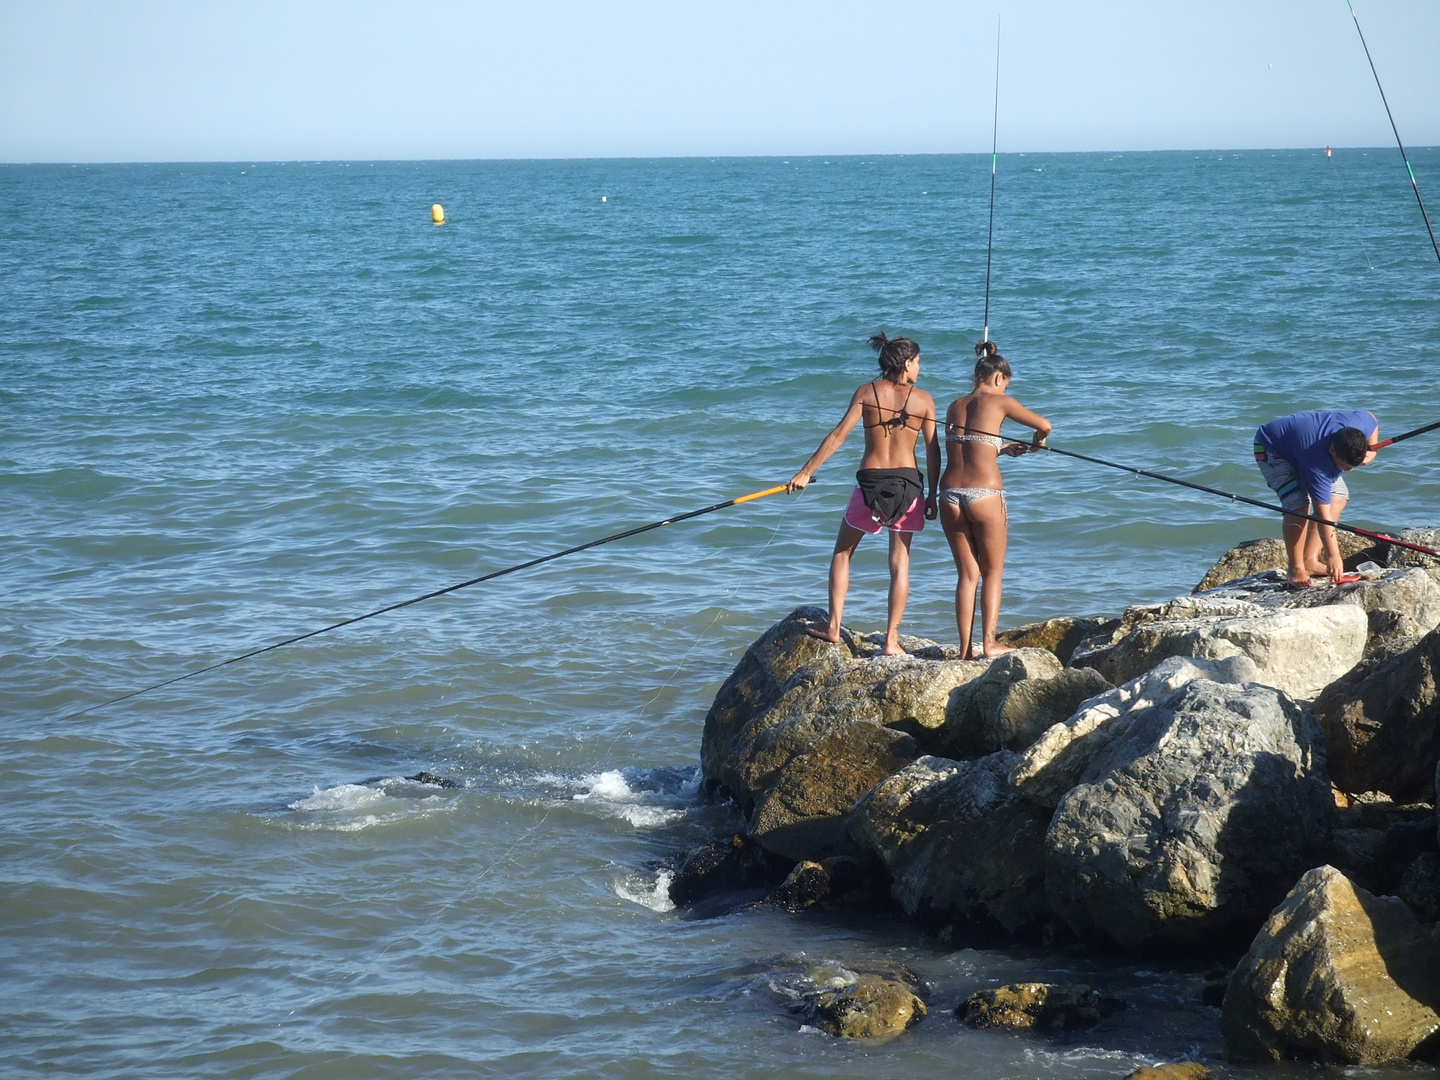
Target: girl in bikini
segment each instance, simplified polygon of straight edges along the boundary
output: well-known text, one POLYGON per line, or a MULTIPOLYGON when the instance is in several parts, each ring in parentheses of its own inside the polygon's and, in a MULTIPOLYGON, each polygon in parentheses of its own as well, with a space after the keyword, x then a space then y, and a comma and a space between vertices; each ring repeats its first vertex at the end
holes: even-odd
POLYGON ((988 658, 1013 650, 996 642, 1008 524, 1007 506, 997 456, 1017 457, 1041 447, 1052 428, 1050 422, 1006 395, 1012 370, 991 341, 977 343, 973 392, 954 401, 947 410, 945 433, 947 460, 939 497, 939 516, 957 566, 956 617, 964 659, 976 659, 972 637, 977 584, 981 584, 982 632, 982 656, 988 658), (998 435, 1001 424, 1006 418, 1032 428, 1036 432, 1031 443, 1007 442, 998 435))
POLYGON ((936 484, 941 470, 935 407, 932 396, 916 387, 920 364, 919 346, 908 338, 887 339, 882 331, 868 341, 878 353, 882 377, 857 388, 843 417, 787 486, 792 493, 806 488, 816 470, 839 448, 858 421, 863 424, 865 445, 855 488, 841 523, 829 571, 829 622, 808 627, 812 636, 839 643, 843 606, 848 588, 850 560, 862 537, 888 528, 890 583, 884 655, 902 654, 897 634, 909 593, 909 552, 913 533, 922 529, 926 518, 936 517, 936 484), (916 442, 924 436, 929 494, 925 495, 916 461, 916 442))

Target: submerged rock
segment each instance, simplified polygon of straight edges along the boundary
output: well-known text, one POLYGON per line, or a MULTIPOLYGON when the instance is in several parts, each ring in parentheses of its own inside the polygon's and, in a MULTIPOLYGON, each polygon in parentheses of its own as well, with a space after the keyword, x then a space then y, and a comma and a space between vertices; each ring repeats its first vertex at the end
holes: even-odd
POLYGON ((1050 813, 1020 797, 1006 781, 1015 755, 1002 751, 984 758, 962 762, 926 756, 878 785, 854 808, 850 831, 858 844, 878 857, 890 874, 892 896, 907 913, 932 921, 945 921, 983 932, 1001 930, 1010 935, 1034 936, 1051 917, 1044 890, 1044 840, 1050 813))
POLYGON ((669 899, 676 905, 685 906, 716 893, 746 890, 773 885, 782 880, 790 867, 790 863, 771 854, 742 835, 736 834, 727 840, 718 840, 687 853, 680 858, 668 888, 669 899))
POLYGON ((1320 858, 1327 847, 1333 808, 1320 731, 1311 715, 1274 689, 1253 684, 1240 687, 1195 679, 1154 704, 1128 713, 1124 731, 1087 762, 1078 784, 1061 798, 1046 837, 1046 888, 1052 907, 1083 937, 1105 939, 1128 950, 1188 949, 1251 933, 1297 875, 1320 858))
POLYGON ((823 991, 814 998, 809 1011, 808 1022, 831 1035, 845 1038, 868 1039, 894 1037, 925 1017, 927 1011, 924 1001, 904 982, 862 973, 852 984, 838 989, 823 991))
POLYGON ((1329 749, 1331 773, 1340 789, 1353 792, 1381 791, 1400 801, 1435 801, 1435 772, 1440 760, 1440 693, 1437 689, 1437 676, 1440 672, 1440 629, 1436 629, 1403 653, 1380 653, 1324 689, 1312 706, 1324 729, 1329 749))
POLYGON ((994 989, 979 991, 955 1008, 957 1016, 973 1026, 981 1028, 1044 1029, 1062 1029, 1095 1025, 1107 1013, 1123 1007, 1120 1003, 1107 1001, 1085 984, 1018 983, 994 989))
POLYGON ((1399 899, 1371 896, 1329 865, 1307 872, 1270 916, 1232 976, 1225 999, 1221 1022, 1228 1056, 1244 1060, 1306 1059, 1339 1064, 1378 1064, 1406 1059, 1440 1029, 1440 946, 1399 899))
POLYGON ((1171 1063, 1164 1063, 1139 1068, 1128 1075, 1124 1080, 1206 1080, 1211 1074, 1209 1069, 1201 1063, 1190 1061, 1171 1063))

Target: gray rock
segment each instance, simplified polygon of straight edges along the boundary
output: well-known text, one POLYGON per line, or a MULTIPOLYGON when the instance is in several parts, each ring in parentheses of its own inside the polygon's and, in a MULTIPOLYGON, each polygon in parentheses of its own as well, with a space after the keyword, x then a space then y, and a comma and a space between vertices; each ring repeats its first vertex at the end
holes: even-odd
POLYGON ((881 780, 904 768, 920 754, 912 736, 867 721, 839 722, 778 768, 765 791, 758 799, 749 824, 749 835, 767 850, 794 860, 817 860, 852 851, 846 832, 846 819, 855 802, 881 780))
POLYGON ((1100 673, 1091 668, 1063 670, 1051 678, 1028 678, 1012 684, 1001 699, 994 715, 983 731, 982 743, 996 749, 1024 750, 1033 744, 1047 729, 1071 716, 1088 700, 1113 689, 1100 673))
POLYGON ((1197 595, 1194 599, 1245 602, 1266 610, 1300 609, 1338 605, 1357 605, 1370 616, 1372 633, 1394 621, 1397 613, 1407 616, 1418 629, 1409 632, 1425 633, 1440 624, 1440 583, 1422 570, 1414 568, 1392 568, 1380 572, 1378 576, 1338 586, 1321 583, 1302 590, 1287 589, 1282 582, 1267 577, 1244 579, 1197 595))
POLYGON ((1420 854, 1407 869, 1402 879, 1398 895, 1421 921, 1429 923, 1440 921, 1440 853, 1428 852, 1420 854))
POLYGON ((1255 681, 1259 671, 1249 658, 1243 655, 1217 660, 1174 657, 1165 660, 1143 675, 1087 701, 1071 717, 1047 729, 1017 760, 1008 779, 1024 797, 1053 810, 1063 795, 1076 785, 1091 761, 1113 741, 1129 730, 1128 715, 1168 698, 1183 685, 1200 678, 1219 683, 1242 684, 1255 681))
POLYGON ((1071 665, 1093 667, 1116 685, 1136 677, 1171 655, 1215 659, 1244 654, 1256 662, 1262 681, 1296 698, 1309 699, 1360 661, 1368 635, 1368 621, 1362 608, 1349 604, 1307 608, 1264 608, 1251 602, 1209 595, 1185 598, 1135 616, 1130 629, 1110 644, 1087 638, 1072 658, 1071 665))
POLYGON ((880 722, 915 735, 925 744, 941 739, 950 717, 960 711, 963 694, 962 688, 988 671, 989 662, 950 660, 932 661, 907 657, 873 661, 864 674, 876 679, 880 722))
MULTIPOLYGON (((958 688, 950 700, 943 729, 934 744, 937 753, 954 758, 979 757, 1000 748, 1001 726, 999 715, 1002 704, 1013 686, 1023 680, 1042 680, 1056 677, 1064 669, 1057 657, 1047 650, 1027 648, 1003 654, 989 663, 987 668, 974 680, 958 688)), ((1017 702, 1016 708, 1017 718, 1023 707, 1017 702)))
POLYGON ((1231 977, 1224 1002, 1221 1024, 1228 1056, 1242 1060, 1308 1059, 1337 1064, 1373 1065, 1404 1060, 1440 1028, 1440 946, 1402 902, 1392 897, 1374 897, 1328 865, 1307 872, 1269 917, 1231 977))
POLYGON ((1186 949, 1250 935, 1289 884, 1328 848, 1332 803, 1321 734, 1311 714, 1271 688, 1253 685, 1240 687, 1196 679, 1156 704, 1130 712, 1126 729, 1087 764, 1077 785, 1060 800, 1046 838, 1046 888, 1052 906, 1081 937, 1106 939, 1128 950, 1186 949))
POLYGON ((1440 670, 1440 630, 1433 630, 1411 648, 1398 654, 1380 652, 1329 686, 1314 700, 1313 709, 1325 732, 1332 775, 1339 789, 1349 792, 1381 791, 1398 801, 1435 802, 1435 771, 1440 762, 1440 695, 1437 691, 1437 674, 1440 670))
MULTIPOLYGON (((1440 559, 1394 545, 1386 545, 1385 559, 1376 560, 1389 567, 1418 567, 1426 570, 1434 576, 1440 575, 1440 559)), ((1390 534, 1401 540, 1438 550, 1440 550, 1440 528, 1432 527, 1408 528, 1399 532, 1390 534)))
POLYGON ((1005 780, 1015 755, 1003 751, 978 760, 961 762, 926 756, 879 784, 856 805, 851 822, 851 835, 861 847, 877 855, 891 876, 891 894, 907 913, 932 921, 957 923, 983 933, 998 930, 1011 935, 1033 935, 1051 918, 1044 891, 1044 839, 1050 813, 1020 798, 1005 780))

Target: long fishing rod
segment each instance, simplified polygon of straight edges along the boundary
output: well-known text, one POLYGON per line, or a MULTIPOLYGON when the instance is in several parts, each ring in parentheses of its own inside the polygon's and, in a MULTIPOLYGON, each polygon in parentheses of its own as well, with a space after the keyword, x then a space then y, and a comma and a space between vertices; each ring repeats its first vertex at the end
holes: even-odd
POLYGON ((445 587, 258 648, 186 673, 61 716, 58 720, 66 720, 241 661, 368 619, 586 550, 730 507, 754 501, 786 490, 786 485, 780 485, 610 535, 445 587))
POLYGON ((997 161, 998 155, 998 101, 1000 46, 999 39, 999 19, 997 15, 996 64, 995 77, 994 114, 992 133, 992 180, 990 192, 989 227, 987 242, 987 259, 983 341, 989 341, 988 324, 991 284, 991 271, 993 248, 993 233, 997 161))
MULTIPOLYGON (((1338 522, 1333 522, 1314 515, 1290 511, 1280 506, 1147 470, 1051 446, 1046 442, 1022 444, 1023 445, 1127 472, 1214 495, 1304 520, 1311 521, 1439 558, 1440 551, 1421 545, 1338 522)), ((1440 426, 1436 424, 1407 434, 1389 442, 1394 442, 1440 426)), ((960 425, 955 425, 969 431, 980 430, 960 425)))
POLYGON ((1440 259, 1440 242, 1438 242, 1420 193, 1415 175, 1399 133, 1370 53, 1352 3, 1346 0, 1373 75, 1403 159, 1433 247, 1438 259, 1440 259))
POLYGON ((1433 423, 1371 445, 1369 449, 1373 451, 1383 448, 1433 430, 1440 429, 1440 421, 1433 423))

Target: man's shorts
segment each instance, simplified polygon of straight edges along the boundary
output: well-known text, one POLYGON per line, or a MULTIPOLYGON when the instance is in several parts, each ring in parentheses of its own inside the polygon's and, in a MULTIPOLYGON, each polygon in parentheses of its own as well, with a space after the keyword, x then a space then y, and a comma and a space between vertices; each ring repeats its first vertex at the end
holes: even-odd
MULTIPOLYGON (((1255 443, 1253 448, 1257 464, 1268 486, 1279 496, 1282 507, 1287 511, 1300 514, 1306 513, 1311 501, 1291 463, 1260 444, 1255 443)), ((1350 494, 1342 476, 1332 481, 1332 498, 1348 499, 1350 494)))
MULTIPOLYGON (((844 514, 844 521, 863 532, 870 534, 878 533, 884 527, 865 503, 861 490, 857 485, 853 492, 844 514)), ((897 532, 917 532, 923 530, 925 522, 925 506, 923 497, 917 497, 890 529, 897 532)))

